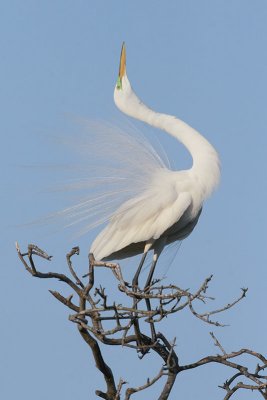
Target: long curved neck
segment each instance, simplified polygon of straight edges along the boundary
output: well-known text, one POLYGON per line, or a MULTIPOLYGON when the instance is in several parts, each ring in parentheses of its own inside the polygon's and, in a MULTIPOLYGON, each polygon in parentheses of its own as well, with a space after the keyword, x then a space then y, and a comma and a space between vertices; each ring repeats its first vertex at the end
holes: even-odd
POLYGON ((181 120, 173 116, 161 113, 157 113, 145 105, 137 96, 132 89, 126 75, 121 83, 124 88, 119 92, 115 87, 114 99, 117 106, 121 111, 130 116, 147 123, 155 127, 165 131, 180 141, 185 146, 192 156, 193 164, 191 170, 192 175, 197 179, 198 183, 202 186, 205 197, 209 196, 218 184, 220 177, 220 163, 218 154, 212 145, 197 131, 181 120))

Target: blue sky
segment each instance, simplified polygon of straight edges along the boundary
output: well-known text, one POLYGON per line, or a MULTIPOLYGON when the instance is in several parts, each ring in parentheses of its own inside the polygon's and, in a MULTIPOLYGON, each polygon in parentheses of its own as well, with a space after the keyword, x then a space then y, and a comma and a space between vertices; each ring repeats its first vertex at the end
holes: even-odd
MULTIPOLYGON (((263 0, 222 0, 116 1, 16 1, 10 0, 0 4, 1 86, 0 95, 2 148, 1 163, 2 257, 1 280, 2 327, 1 332, 2 385, 0 391, 2 398, 13 399, 18 397, 31 399, 64 398, 95 398, 94 389, 104 387, 100 373, 96 371, 89 351, 68 319, 68 311, 51 297, 47 289, 61 289, 60 283, 35 280, 24 271, 17 258, 14 245, 17 239, 23 248, 30 242, 37 243, 55 258, 48 268, 63 272, 65 268, 65 254, 74 244, 81 246, 80 269, 85 269, 87 252, 96 232, 92 232, 76 241, 70 240, 68 232, 50 227, 26 226, 27 222, 60 208, 68 201, 65 193, 54 193, 46 189, 67 177, 59 169, 46 166, 78 162, 77 155, 67 154, 52 138, 72 129, 66 116, 71 115, 120 121, 122 116, 113 103, 113 90, 117 75, 121 42, 127 42, 128 74, 135 89, 142 99, 154 109, 176 115, 203 133, 219 151, 222 164, 222 179, 220 187, 206 205, 197 228, 182 245, 170 267, 166 267, 169 261, 168 254, 162 256, 157 273, 167 273, 167 279, 183 287, 197 288, 208 275, 215 274, 209 293, 216 298, 215 305, 225 304, 237 296, 241 287, 249 287, 247 298, 234 309, 221 316, 221 321, 230 327, 213 329, 186 313, 171 317, 161 328, 169 338, 177 337, 177 352, 183 364, 217 352, 208 334, 211 328, 228 351, 248 347, 267 355, 265 332, 267 328, 265 307, 267 299, 266 282, 267 187, 266 182, 267 115, 266 111, 267 89, 266 67, 267 59, 267 3, 263 0)), ((179 376, 171 399, 183 398, 190 399, 198 398, 223 399, 223 391, 217 387, 229 377, 229 371, 219 366, 209 366, 179 376)), ((128 350, 103 348, 104 353, 115 370, 117 380, 121 376, 135 385, 141 384, 160 367, 161 361, 154 357, 141 362, 128 350)), ((159 132, 158 137, 176 168, 184 168, 190 166, 190 159, 184 148, 159 132)), ((239 393, 235 399, 252 399, 252 393, 239 393)), ((157 398, 159 385, 150 391, 150 398, 157 398)), ((104 286, 109 284, 109 277, 102 273, 104 286)), ((147 399, 147 394, 139 394, 138 399, 147 399)), ((152 131, 139 125, 150 136, 152 131)))

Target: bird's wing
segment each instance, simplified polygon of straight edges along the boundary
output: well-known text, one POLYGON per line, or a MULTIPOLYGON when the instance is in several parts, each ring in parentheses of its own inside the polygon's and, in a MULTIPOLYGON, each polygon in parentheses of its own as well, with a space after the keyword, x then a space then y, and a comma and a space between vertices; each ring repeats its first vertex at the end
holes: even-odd
POLYGON ((122 205, 117 211, 106 228, 99 234, 93 243, 91 249, 97 259, 101 259, 133 243, 145 242, 151 239, 158 239, 164 232, 181 218, 190 205, 192 201, 190 193, 186 192, 179 193, 174 185, 170 185, 166 192, 166 185, 162 188, 159 186, 149 190, 142 195, 131 200, 122 205))

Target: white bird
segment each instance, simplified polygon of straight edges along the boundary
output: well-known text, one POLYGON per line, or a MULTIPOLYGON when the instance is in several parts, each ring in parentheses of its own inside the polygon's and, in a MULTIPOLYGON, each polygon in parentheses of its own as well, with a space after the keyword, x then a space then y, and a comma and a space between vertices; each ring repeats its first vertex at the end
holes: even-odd
MULTIPOLYGON (((119 74, 114 93, 114 100, 116 105, 123 113, 164 131, 175 138, 185 146, 192 156, 192 166, 189 170, 174 171, 162 165, 152 165, 149 173, 144 169, 144 174, 148 173, 150 180, 134 197, 127 200, 112 214, 107 225, 93 241, 90 251, 97 260, 108 260, 121 259, 144 253, 133 281, 134 286, 138 284, 138 277, 149 249, 154 251, 152 266, 145 287, 151 282, 157 260, 165 245, 186 238, 192 231, 197 223, 202 210, 203 203, 210 195, 219 183, 220 175, 220 166, 219 157, 215 149, 201 134, 181 120, 173 116, 156 112, 145 105, 137 96, 133 90, 126 74, 126 53, 125 46, 123 43, 120 60, 119 74)), ((138 158, 133 161, 138 164, 138 158)), ((129 187, 132 182, 128 182, 129 187)))

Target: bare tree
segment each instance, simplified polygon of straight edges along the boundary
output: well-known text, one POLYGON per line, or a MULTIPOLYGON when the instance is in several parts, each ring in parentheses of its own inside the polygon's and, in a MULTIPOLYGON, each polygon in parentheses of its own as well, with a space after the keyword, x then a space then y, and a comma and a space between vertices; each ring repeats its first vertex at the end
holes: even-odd
POLYGON ((96 261, 91 253, 89 257, 88 273, 82 277, 78 276, 73 266, 72 257, 79 254, 79 248, 75 247, 66 256, 71 278, 64 274, 53 272, 40 272, 34 263, 33 256, 41 257, 47 260, 52 260, 50 256, 35 245, 29 244, 27 253, 22 253, 17 243, 18 255, 27 271, 33 276, 39 278, 57 279, 65 283, 73 291, 68 298, 56 291, 49 290, 53 296, 72 311, 69 320, 76 324, 80 334, 91 350, 97 367, 102 373, 106 383, 106 391, 96 390, 96 396, 108 400, 130 399, 134 394, 145 390, 161 379, 165 377, 162 390, 158 396, 158 400, 164 400, 168 399, 176 378, 178 374, 184 371, 194 369, 210 363, 217 363, 229 367, 233 372, 229 379, 221 386, 225 391, 224 400, 230 399, 235 392, 242 389, 256 391, 261 394, 263 398, 267 400, 267 376, 262 373, 267 366, 267 359, 261 354, 246 348, 235 351, 227 352, 211 331, 210 335, 221 354, 209 355, 190 364, 181 365, 175 350, 175 339, 169 340, 161 333, 157 332, 156 328, 167 316, 188 308, 193 316, 211 325, 222 326, 219 322, 213 319, 215 315, 223 312, 232 307, 245 297, 247 289, 242 289, 240 296, 234 301, 218 309, 201 313, 197 311, 196 306, 198 300, 204 303, 211 299, 207 294, 208 285, 213 276, 209 276, 194 294, 175 285, 161 285, 159 280, 154 280, 149 287, 142 289, 129 285, 124 279, 119 264, 96 261), (104 359, 99 346, 99 342, 109 345, 126 347, 138 352, 140 359, 146 356, 151 352, 155 352, 163 361, 156 376, 149 378, 140 387, 129 387, 123 377, 116 382, 112 369, 104 359), (124 303, 110 302, 104 287, 95 287, 95 276, 98 268, 108 269, 118 285, 118 290, 124 297, 124 303), (249 356, 256 362, 253 370, 240 363, 238 357, 245 354, 249 356), (150 335, 144 333, 144 328, 148 323, 150 327, 150 335))

